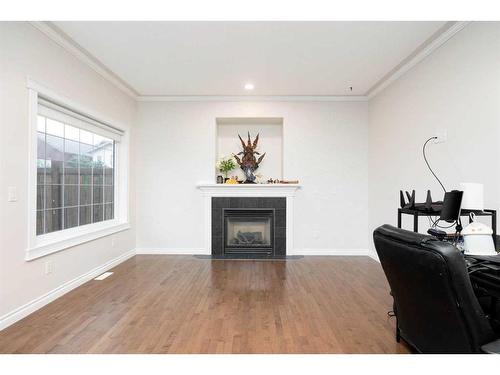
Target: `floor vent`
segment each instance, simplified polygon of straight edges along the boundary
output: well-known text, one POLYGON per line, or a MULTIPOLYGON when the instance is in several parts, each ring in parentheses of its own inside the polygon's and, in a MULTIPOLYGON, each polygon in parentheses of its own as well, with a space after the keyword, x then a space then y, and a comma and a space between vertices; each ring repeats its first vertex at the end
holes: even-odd
POLYGON ((94 280, 96 280, 100 281, 105 279, 113 274, 113 272, 106 272, 102 274, 95 278, 94 280))

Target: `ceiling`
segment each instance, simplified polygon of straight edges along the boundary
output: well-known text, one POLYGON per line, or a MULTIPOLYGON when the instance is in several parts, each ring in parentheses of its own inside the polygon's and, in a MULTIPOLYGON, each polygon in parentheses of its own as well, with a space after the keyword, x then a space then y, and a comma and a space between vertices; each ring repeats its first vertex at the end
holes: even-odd
POLYGON ((239 95, 288 96, 315 96, 364 95, 406 59, 446 28, 446 22, 209 22, 120 22, 116 21, 90 22, 53 22, 54 26, 118 77, 141 96, 228 96, 239 95), (255 85, 255 90, 246 91, 243 86, 249 82, 255 85))

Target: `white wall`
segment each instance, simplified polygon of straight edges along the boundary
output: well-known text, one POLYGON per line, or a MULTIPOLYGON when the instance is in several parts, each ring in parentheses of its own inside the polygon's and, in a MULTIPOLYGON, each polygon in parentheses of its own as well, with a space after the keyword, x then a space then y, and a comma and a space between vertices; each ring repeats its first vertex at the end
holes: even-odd
MULTIPOLYGON (((429 144, 428 151, 430 162, 448 190, 459 187, 459 182, 479 182, 485 184, 485 205, 489 208, 500 209, 499 159, 500 133, 500 22, 490 23, 471 23, 440 48, 369 102, 369 167, 370 185, 369 194, 370 234, 375 227, 385 223, 396 224, 396 211, 399 204, 399 189, 416 189, 418 201, 424 201, 426 189, 431 189, 435 199, 442 199, 443 193, 438 184, 427 169, 422 157, 422 143, 439 130, 447 130, 448 142, 439 144, 429 144)), ((409 218, 404 223, 407 228, 411 228, 411 222, 409 218)), ((422 218, 421 225, 426 223, 422 218)))
POLYGON ((181 250, 202 250, 204 243, 203 201, 200 191, 195 188, 198 181, 214 181, 215 125, 217 117, 282 117, 284 121, 284 154, 283 167, 284 179, 299 179, 303 187, 297 194, 295 212, 295 234, 294 243, 297 251, 308 253, 321 253, 327 250, 368 249, 367 235, 367 102, 204 102, 146 102, 139 104, 137 136, 136 140, 137 154, 137 248, 181 250))
MULTIPOLYGON (((134 229, 113 235, 117 244, 112 249, 110 236, 29 262, 24 260, 28 237, 27 231, 28 161, 28 91, 26 87, 27 76, 62 95, 85 107, 128 126, 135 122, 136 102, 117 89, 90 68, 71 55, 29 24, 0 22, 0 214, 0 319, 8 313, 63 284, 133 249, 135 242, 134 229), (7 202, 7 191, 9 186, 17 187, 18 202, 7 202), (54 272, 49 275, 44 275, 44 263, 49 260, 54 263, 54 272)), ((133 224, 134 212, 134 203, 131 199, 131 218, 133 224)), ((134 196, 133 183, 130 197, 134 196)))

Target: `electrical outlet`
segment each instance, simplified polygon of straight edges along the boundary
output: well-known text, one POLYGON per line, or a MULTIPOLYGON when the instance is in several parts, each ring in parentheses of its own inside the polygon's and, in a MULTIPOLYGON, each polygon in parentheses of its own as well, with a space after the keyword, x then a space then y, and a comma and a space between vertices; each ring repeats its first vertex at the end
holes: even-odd
POLYGON ((447 131, 445 130, 438 130, 435 132, 435 136, 437 137, 434 141, 434 143, 443 143, 447 141, 447 131))
POLYGON ((54 269, 54 265, 52 261, 46 261, 45 264, 45 275, 48 275, 53 273, 54 269))

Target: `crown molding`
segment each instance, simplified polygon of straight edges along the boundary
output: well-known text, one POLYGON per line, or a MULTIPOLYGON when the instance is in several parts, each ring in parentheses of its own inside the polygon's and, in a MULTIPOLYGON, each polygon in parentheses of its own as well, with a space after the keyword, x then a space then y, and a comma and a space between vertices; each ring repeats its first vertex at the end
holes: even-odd
POLYGON ((369 101, 391 84, 398 79, 444 44, 456 34, 467 26, 471 21, 457 21, 455 22, 448 22, 399 64, 368 90, 365 95, 369 101))
POLYGON ((471 21, 464 21, 448 22, 399 64, 376 83, 363 95, 291 95, 279 96, 271 95, 267 96, 249 95, 149 95, 141 95, 123 80, 56 26, 50 22, 40 21, 29 21, 30 24, 95 71, 129 96, 139 102, 246 102, 366 102, 373 98, 444 44, 456 34, 468 25, 471 21))
POLYGON ((141 95, 136 98, 139 102, 211 102, 215 101, 220 102, 260 102, 264 101, 271 102, 364 102, 369 99, 365 96, 319 96, 315 95, 293 96, 253 96, 249 95, 243 96, 220 96, 216 95, 196 96, 187 95, 185 96, 155 96, 141 95))
POLYGON ((30 21, 29 23, 38 30, 42 32, 53 41, 91 68, 127 95, 134 99, 140 94, 135 90, 118 76, 110 70, 96 58, 78 44, 65 33, 50 22, 40 21, 30 21))

